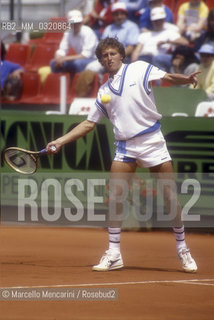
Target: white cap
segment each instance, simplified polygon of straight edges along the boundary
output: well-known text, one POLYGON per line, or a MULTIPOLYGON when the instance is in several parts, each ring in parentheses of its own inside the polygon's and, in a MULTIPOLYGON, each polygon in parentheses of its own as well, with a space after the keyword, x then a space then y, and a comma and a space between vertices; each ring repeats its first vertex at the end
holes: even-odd
POLYGON ((113 4, 111 8, 112 13, 113 13, 117 11, 122 11, 126 13, 128 13, 128 11, 125 3, 121 2, 117 2, 113 4))
POLYGON ((72 10, 68 12, 67 16, 69 21, 73 23, 79 23, 83 21, 83 17, 81 12, 78 10, 72 10))
POLYGON ((151 9, 150 17, 151 21, 159 20, 164 19, 166 18, 166 14, 164 8, 162 7, 156 7, 151 9))

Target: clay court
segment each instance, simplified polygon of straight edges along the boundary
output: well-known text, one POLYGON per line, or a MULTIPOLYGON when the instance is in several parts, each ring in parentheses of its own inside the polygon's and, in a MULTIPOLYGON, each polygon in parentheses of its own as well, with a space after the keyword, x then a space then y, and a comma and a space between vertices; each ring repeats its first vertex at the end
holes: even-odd
POLYGON ((78 228, 66 228, 14 227, 0 226, 1 244, 0 250, 1 262, 1 288, 9 288, 22 287, 30 289, 47 288, 65 288, 69 289, 80 288, 98 288, 118 289, 118 298, 113 301, 82 301, 77 300, 63 301, 1 301, 1 308, 0 319, 33 320, 37 319, 46 320, 72 319, 77 320, 89 319, 94 320, 111 319, 115 320, 120 319, 170 320, 195 319, 206 320, 213 319, 214 307, 214 258, 213 254, 214 236, 209 234, 188 233, 186 237, 192 253, 197 262, 199 270, 197 274, 187 274, 182 272, 180 263, 176 256, 174 234, 161 231, 146 232, 128 231, 122 233, 122 249, 125 266, 122 270, 101 273, 91 271, 92 265, 98 262, 107 245, 107 234, 104 229, 78 228))

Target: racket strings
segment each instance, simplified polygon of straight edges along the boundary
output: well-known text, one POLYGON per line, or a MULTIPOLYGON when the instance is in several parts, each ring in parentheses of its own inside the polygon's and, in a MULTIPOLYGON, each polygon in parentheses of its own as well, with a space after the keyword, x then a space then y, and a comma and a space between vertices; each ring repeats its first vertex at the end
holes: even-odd
POLYGON ((7 161, 11 166, 13 168, 21 172, 26 173, 33 173, 36 169, 36 158, 34 157, 30 154, 23 151, 17 150, 8 150, 5 155, 7 161))

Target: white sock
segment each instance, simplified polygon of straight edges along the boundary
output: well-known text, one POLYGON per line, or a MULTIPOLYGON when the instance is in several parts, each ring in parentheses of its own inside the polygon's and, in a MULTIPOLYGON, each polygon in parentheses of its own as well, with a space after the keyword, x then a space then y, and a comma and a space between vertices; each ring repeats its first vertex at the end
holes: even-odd
POLYGON ((110 227, 108 228, 109 238, 109 250, 111 250, 115 251, 120 252, 120 242, 121 228, 114 228, 110 227))
POLYGON ((173 229, 176 241, 176 245, 177 249, 184 248, 188 247, 186 246, 185 237, 184 226, 180 227, 173 227, 173 229))

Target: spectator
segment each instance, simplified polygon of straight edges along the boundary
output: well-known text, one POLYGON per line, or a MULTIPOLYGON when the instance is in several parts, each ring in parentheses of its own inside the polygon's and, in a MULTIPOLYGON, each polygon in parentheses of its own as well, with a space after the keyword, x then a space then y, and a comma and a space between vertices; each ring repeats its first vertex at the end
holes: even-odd
POLYGON ((142 32, 150 30, 153 30, 153 24, 151 20, 151 12, 152 8, 158 7, 162 7, 164 9, 165 13, 165 21, 171 23, 173 23, 173 15, 170 9, 171 8, 169 8, 163 4, 163 0, 148 0, 149 5, 144 11, 140 17, 139 25, 142 32))
POLYGON ((139 19, 141 14, 144 12, 145 8, 147 8, 148 4, 148 0, 121 0, 122 3, 123 1, 126 5, 126 6, 128 13, 128 19, 129 19, 134 22, 138 24, 139 24, 139 19))
POLYGON ((65 8, 66 12, 70 11, 71 10, 77 10, 81 11, 84 17, 86 16, 92 11, 94 3, 94 0, 73 0, 71 1, 65 1, 65 8))
POLYGON ((105 27, 113 22, 113 19, 111 9, 111 5, 117 0, 95 0, 93 9, 90 14, 89 14, 84 18, 83 23, 88 25, 94 30, 98 37, 99 38, 100 38, 102 34, 105 27))
POLYGON ((210 10, 209 13, 207 21, 207 30, 202 33, 200 37, 195 40, 194 45, 194 50, 197 51, 198 51, 200 47, 204 44, 208 42, 213 42, 214 44, 214 8, 210 10))
POLYGON ((194 42, 196 38, 198 38, 199 37, 206 26, 209 10, 205 3, 203 1, 199 0, 191 0, 182 4, 181 4, 178 10, 178 14, 177 25, 179 28, 181 34, 186 37, 191 41, 194 42))
POLYGON ((168 52, 173 49, 175 45, 188 45, 188 41, 184 38, 180 36, 179 32, 174 27, 172 28, 165 29, 164 26, 166 16, 165 11, 162 7, 156 7, 151 10, 151 18, 154 30, 141 33, 138 40, 138 44, 135 49, 132 55, 132 61, 143 60, 156 66, 165 71, 169 71, 171 64, 171 54, 168 52))
POLYGON ((172 56, 172 65, 170 69, 170 73, 179 73, 188 76, 192 73, 194 73, 198 68, 199 61, 194 52, 192 48, 188 46, 177 46, 175 50, 173 51, 172 56))
MULTIPOLYGON (((139 33, 140 35, 139 27, 133 22, 127 19, 128 11, 127 11, 125 3, 122 2, 118 2, 112 5, 112 11, 114 23, 106 27, 102 35, 102 39, 109 37, 116 38, 124 45, 126 54, 126 62, 130 61, 131 55, 134 49, 137 44, 139 33)), ((88 65, 87 69, 100 73, 106 72, 98 60, 96 60, 88 65)))
POLYGON ((51 61, 50 65, 53 72, 69 72, 72 74, 76 72, 80 72, 84 70, 87 64, 95 59, 95 51, 98 41, 97 37, 91 28, 87 26, 83 25, 83 18, 82 13, 78 10, 73 10, 68 12, 68 19, 72 24, 70 30, 65 32, 58 49, 55 55, 55 59, 51 61), (75 54, 67 55, 71 47, 75 50, 75 54))
POLYGON ((214 100, 214 44, 210 43, 205 43, 199 50, 200 58, 200 62, 201 62, 198 68, 198 71, 202 72, 198 75, 198 83, 196 87, 194 88, 198 89, 202 89, 206 91, 209 100, 214 100))
POLYGON ((3 97, 7 100, 13 100, 17 99, 21 96, 22 88, 22 81, 21 77, 24 71, 24 69, 18 64, 5 60, 6 50, 3 42, 1 42, 1 92, 3 97))
POLYGON ((114 23, 106 27, 103 34, 102 38, 111 37, 117 37, 120 42, 123 43, 124 47, 125 47, 126 57, 130 57, 131 54, 133 50, 137 43, 139 34, 140 32, 138 25, 131 21, 127 19, 128 13, 128 11, 125 4, 122 2, 118 2, 112 5, 112 11, 114 22, 114 23))

